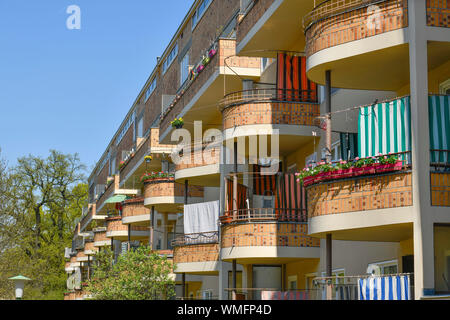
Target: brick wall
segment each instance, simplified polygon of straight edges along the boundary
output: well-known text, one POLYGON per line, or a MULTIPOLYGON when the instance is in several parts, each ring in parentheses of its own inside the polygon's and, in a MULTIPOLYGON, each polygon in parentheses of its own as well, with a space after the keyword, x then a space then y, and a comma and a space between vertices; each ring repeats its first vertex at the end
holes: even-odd
POLYGON ((427 16, 427 26, 450 28, 450 1, 446 0, 426 0, 427 16))
MULTIPOLYGON (((183 184, 172 182, 167 181, 167 178, 160 181, 162 182, 154 181, 150 183, 145 183, 144 188, 144 198, 158 197, 169 196, 180 197, 184 197, 184 190, 185 186, 183 184)), ((200 186, 195 186, 189 185, 188 190, 188 197, 203 197, 204 188, 200 186)))
POLYGON ((115 149, 116 158, 115 159, 116 162, 115 167, 117 171, 119 168, 120 161, 122 161, 122 151, 130 151, 134 144, 133 140, 134 122, 128 129, 124 136, 122 138, 120 142, 115 149))
POLYGON ((450 173, 430 173, 431 185, 431 202, 433 206, 450 206, 450 173))
POLYGON ((144 199, 142 198, 137 201, 129 202, 124 202, 122 206, 122 217, 129 217, 143 215, 150 214, 150 209, 144 207, 144 199))
POLYGON ((308 57, 313 54, 321 50, 338 45, 353 41, 359 40, 387 32, 407 27, 408 25, 408 13, 407 0, 391 0, 375 4, 380 8, 379 22, 380 20, 380 28, 376 28, 372 27, 375 23, 370 24, 369 18, 372 17, 373 12, 368 12, 368 6, 319 20, 306 30, 306 52, 308 57))
POLYGON ((307 224, 299 223, 246 223, 244 224, 228 224, 223 226, 222 229, 221 245, 223 248, 234 247, 261 246, 301 247, 320 247, 320 239, 318 239, 307 236, 308 232, 307 224))
POLYGON ((176 170, 179 170, 204 166, 214 164, 218 164, 220 161, 220 149, 219 147, 206 150, 203 149, 199 150, 195 150, 192 146, 190 154, 184 155, 181 159, 181 163, 176 164, 176 170), (183 163, 184 157, 190 157, 190 163, 183 163), (196 161, 196 157, 199 158, 199 161, 196 161))
POLYGON ((174 248, 174 262, 177 263, 203 262, 210 261, 219 261, 219 244, 198 244, 196 245, 178 246, 174 248))
POLYGON ((410 172, 404 173, 392 174, 349 179, 314 185, 307 188, 307 208, 309 217, 349 212, 364 211, 391 208, 410 206, 412 205, 412 181, 410 172))
POLYGON ((247 103, 225 108, 223 111, 223 129, 234 128, 232 127, 238 126, 258 124, 279 124, 302 125, 314 125, 316 121, 316 117, 320 114, 320 104, 299 103, 257 102, 254 103, 247 103))

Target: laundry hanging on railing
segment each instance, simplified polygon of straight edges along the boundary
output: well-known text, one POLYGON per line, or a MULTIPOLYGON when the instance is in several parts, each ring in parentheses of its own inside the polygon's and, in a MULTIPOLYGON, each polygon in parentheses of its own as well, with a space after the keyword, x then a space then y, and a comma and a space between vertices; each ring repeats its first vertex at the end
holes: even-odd
POLYGON ((382 154, 405 152, 411 151, 411 126, 410 103, 410 97, 404 97, 395 100, 376 104, 369 106, 359 108, 358 135, 358 146, 359 156, 363 158, 375 156, 382 154))
POLYGON ((306 291, 261 291, 261 300, 311 300, 310 293, 306 291))
POLYGON ((306 57, 294 56, 284 53, 279 53, 277 63, 277 96, 280 101, 309 101, 313 102, 317 101, 317 85, 306 77, 306 57))
POLYGON ((218 231, 219 207, 219 200, 215 201, 184 205, 184 213, 183 217, 184 221, 184 234, 190 234, 207 232, 218 231))
POLYGON ((359 300, 411 300, 410 283, 409 275, 394 275, 392 276, 371 276, 367 278, 359 278, 358 280, 359 300))
POLYGON ((431 163, 450 163, 449 153, 445 151, 450 149, 450 95, 430 95, 428 99, 429 107, 429 117, 430 139, 430 150, 431 148, 430 159, 431 163))

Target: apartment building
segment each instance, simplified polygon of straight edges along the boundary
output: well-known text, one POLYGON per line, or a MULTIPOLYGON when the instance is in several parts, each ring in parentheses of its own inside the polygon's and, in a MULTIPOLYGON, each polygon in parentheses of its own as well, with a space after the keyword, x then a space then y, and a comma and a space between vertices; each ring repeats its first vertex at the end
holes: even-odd
POLYGON ((96 250, 113 250, 117 255, 143 243, 173 259, 178 298, 200 299, 302 299, 343 298, 337 293, 339 288, 356 289, 355 280, 376 269, 377 275, 408 275, 409 298, 424 299, 450 292, 450 174, 449 170, 450 114, 450 50, 449 7, 446 1, 398 0, 297 1, 291 0, 198 0, 193 4, 89 178, 89 205, 74 233, 74 242, 66 264, 69 292, 66 299, 82 299, 83 282, 89 280, 92 257, 96 250), (342 159, 349 161, 385 156, 398 158, 396 166, 370 167, 367 172, 345 171, 319 179, 297 180, 304 167, 319 168, 322 160, 333 167, 342 159))

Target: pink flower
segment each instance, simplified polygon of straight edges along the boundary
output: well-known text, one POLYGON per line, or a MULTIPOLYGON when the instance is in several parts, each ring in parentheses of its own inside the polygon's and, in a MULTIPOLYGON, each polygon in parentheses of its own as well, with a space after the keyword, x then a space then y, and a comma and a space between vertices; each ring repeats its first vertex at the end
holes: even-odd
POLYGON ((300 179, 297 179, 298 184, 300 181, 300 179))

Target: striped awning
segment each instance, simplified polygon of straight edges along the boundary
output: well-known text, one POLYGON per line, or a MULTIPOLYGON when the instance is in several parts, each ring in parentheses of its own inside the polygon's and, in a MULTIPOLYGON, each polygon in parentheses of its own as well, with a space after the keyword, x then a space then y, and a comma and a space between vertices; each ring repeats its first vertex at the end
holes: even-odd
POLYGON ((429 105, 429 116, 430 138, 430 147, 431 151, 430 158, 431 163, 449 163, 448 153, 443 150, 449 150, 450 138, 450 96, 440 95, 430 95, 428 99, 429 105))
POLYGON ((358 133, 358 144, 359 156, 363 158, 383 154, 411 151, 410 102, 410 97, 405 97, 394 100, 360 108, 359 114, 358 133))

